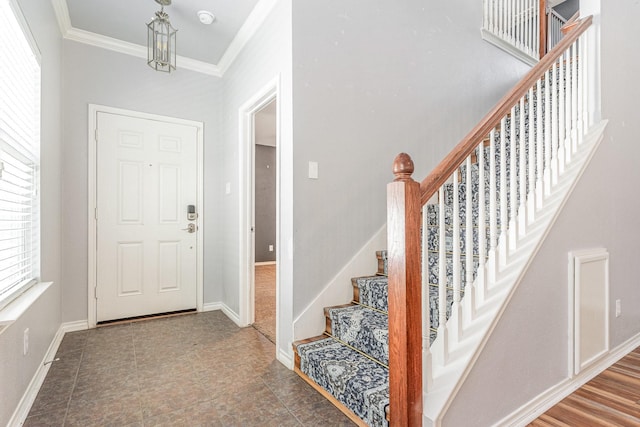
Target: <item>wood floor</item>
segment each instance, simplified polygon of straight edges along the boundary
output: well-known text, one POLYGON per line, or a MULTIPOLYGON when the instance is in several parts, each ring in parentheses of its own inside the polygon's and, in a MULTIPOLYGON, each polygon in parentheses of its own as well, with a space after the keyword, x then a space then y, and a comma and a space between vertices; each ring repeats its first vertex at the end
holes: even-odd
POLYGON ((253 326, 256 329, 274 344, 276 340, 276 264, 269 265, 255 265, 255 320, 253 326))
POLYGON ((534 427, 563 426, 640 426, 640 346, 615 364, 543 414, 530 425, 534 427))

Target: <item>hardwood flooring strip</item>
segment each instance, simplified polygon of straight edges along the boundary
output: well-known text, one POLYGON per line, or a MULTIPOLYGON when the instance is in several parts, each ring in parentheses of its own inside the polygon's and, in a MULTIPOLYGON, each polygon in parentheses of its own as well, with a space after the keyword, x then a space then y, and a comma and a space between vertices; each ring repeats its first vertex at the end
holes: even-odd
POLYGON ((618 410, 635 417, 640 417, 640 406, 636 402, 623 399, 610 393, 603 392, 597 389, 589 388, 585 386, 575 392, 575 394, 582 397, 598 403, 612 408, 618 410))
POLYGON ((540 420, 547 426, 558 427, 571 427, 570 425, 563 422, 559 420, 553 418, 545 414, 544 414, 537 419, 540 420))
POLYGON ((606 424, 602 421, 592 415, 579 410, 570 405, 567 404, 562 401, 550 409, 547 413, 549 416, 568 424, 571 426, 609 426, 612 424, 606 424))
POLYGON ((617 426, 629 427, 633 426, 640 427, 640 347, 638 347, 600 374, 594 378, 532 422, 530 426, 535 427, 600 426, 604 427, 617 426))
POLYGON ((627 414, 616 409, 614 407, 602 404, 574 393, 566 399, 566 403, 571 405, 576 409, 588 413, 599 420, 605 420, 612 423, 615 425, 640 425, 640 418, 627 414))

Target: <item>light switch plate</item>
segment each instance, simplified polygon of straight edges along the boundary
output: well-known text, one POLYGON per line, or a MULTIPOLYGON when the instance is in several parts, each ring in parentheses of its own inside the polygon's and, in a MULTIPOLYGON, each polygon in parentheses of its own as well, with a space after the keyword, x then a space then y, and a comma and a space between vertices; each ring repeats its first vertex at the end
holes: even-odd
POLYGON ((318 179, 318 163, 313 161, 309 161, 309 170, 308 175, 310 179, 318 179))

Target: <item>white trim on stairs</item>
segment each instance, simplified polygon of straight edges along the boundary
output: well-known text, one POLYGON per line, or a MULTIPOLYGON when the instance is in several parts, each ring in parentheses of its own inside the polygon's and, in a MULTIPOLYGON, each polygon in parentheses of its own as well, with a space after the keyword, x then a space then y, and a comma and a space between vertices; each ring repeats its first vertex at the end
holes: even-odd
MULTIPOLYGON (((603 139, 607 121, 603 120, 591 128, 577 152, 573 155, 572 162, 559 177, 557 184, 553 186, 551 194, 544 201, 545 209, 539 213, 535 223, 529 225, 528 234, 518 242, 518 249, 508 257, 507 263, 497 275, 496 281, 489 290, 490 297, 478 308, 479 316, 472 328, 465 330, 463 338, 455 347, 451 348, 450 359, 447 366, 434 375, 432 390, 425 389, 424 398, 423 425, 439 427, 449 407, 472 370, 475 363, 500 320, 511 298, 525 274, 531 262, 540 248, 581 176, 603 139)), ((437 346, 442 344, 443 339, 439 336, 431 347, 434 354, 438 351, 437 346)), ((470 298, 461 300, 463 305, 470 303, 470 298)))
POLYGON ((640 332, 605 355, 598 362, 585 369, 579 374, 572 378, 568 378, 557 384, 551 387, 522 406, 495 424, 494 427, 511 426, 523 426, 530 423, 556 404, 612 365, 620 359, 640 345, 640 332))
POLYGON ((510 54, 521 61, 530 66, 534 66, 538 61, 538 59, 531 56, 495 35, 489 31, 483 28, 481 31, 482 40, 483 39, 499 48, 504 51, 510 54))
POLYGON ((387 249, 387 229, 385 223, 372 237, 345 265, 327 284, 323 289, 294 320, 294 340, 306 338, 322 334, 325 327, 324 308, 347 303, 353 299, 353 290, 351 285, 351 278, 366 275, 374 275, 377 270, 377 262, 375 251, 387 249))

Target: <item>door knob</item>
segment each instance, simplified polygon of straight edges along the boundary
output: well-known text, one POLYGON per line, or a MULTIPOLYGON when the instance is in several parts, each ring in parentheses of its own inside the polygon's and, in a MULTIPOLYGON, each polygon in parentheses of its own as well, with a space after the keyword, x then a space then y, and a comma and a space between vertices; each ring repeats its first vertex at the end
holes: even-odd
POLYGON ((189 223, 187 228, 183 228, 182 230, 190 233, 194 233, 196 230, 196 225, 193 223, 189 223))

